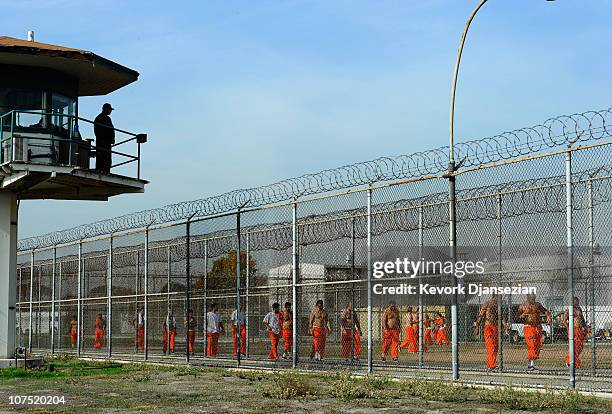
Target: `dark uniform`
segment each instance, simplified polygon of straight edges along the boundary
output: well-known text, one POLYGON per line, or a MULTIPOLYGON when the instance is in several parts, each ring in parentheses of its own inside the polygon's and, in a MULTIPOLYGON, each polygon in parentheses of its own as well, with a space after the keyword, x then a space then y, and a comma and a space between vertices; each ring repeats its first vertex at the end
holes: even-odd
POLYGON ((94 131, 96 138, 96 170, 105 173, 109 173, 112 163, 111 147, 115 140, 115 133, 111 117, 101 112, 94 120, 94 131))

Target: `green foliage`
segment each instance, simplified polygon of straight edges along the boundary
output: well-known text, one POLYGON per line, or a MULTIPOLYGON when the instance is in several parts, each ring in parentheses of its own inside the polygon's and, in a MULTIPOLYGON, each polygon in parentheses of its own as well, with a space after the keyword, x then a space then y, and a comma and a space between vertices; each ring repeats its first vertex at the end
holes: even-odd
MULTIPOLYGON (((207 288, 210 290, 217 290, 234 288, 236 285, 237 254, 236 250, 232 250, 226 255, 220 257, 213 262, 212 267, 207 276, 207 288)), ((240 259, 241 263, 241 283, 244 287, 246 283, 247 256, 245 251, 241 251, 240 259)), ((249 258, 249 267, 251 275, 256 275, 256 261, 251 254, 249 258)), ((204 279, 201 275, 196 281, 195 285, 195 289, 204 289, 204 279)), ((251 286, 256 286, 262 283, 253 277, 251 281, 251 286)))
POLYGON ((277 372, 272 378, 272 385, 268 384, 263 387, 262 391, 262 395, 267 398, 284 399, 290 399, 302 397, 312 396, 316 395, 316 390, 312 385, 307 377, 299 374, 288 372, 277 372))

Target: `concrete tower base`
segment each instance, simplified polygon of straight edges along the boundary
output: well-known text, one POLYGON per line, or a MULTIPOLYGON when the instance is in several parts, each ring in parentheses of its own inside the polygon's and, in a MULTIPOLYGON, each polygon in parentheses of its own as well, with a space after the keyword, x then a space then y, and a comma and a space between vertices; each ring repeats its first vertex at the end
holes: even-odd
POLYGON ((10 359, 14 357, 16 345, 16 270, 17 248, 18 207, 16 195, 9 191, 0 191, 0 359, 10 359))

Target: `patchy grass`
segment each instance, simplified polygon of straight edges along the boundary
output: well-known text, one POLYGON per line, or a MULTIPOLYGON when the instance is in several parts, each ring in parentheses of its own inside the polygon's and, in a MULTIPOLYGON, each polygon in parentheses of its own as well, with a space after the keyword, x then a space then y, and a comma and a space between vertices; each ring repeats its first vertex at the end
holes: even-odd
POLYGON ((266 384, 261 387, 263 396, 269 398, 275 398, 288 399, 304 397, 317 395, 317 391, 308 377, 297 373, 289 372, 279 372, 270 377, 271 381, 266 381, 266 384))
POLYGON ((0 371, 0 412, 14 409, 8 405, 8 395, 66 395, 66 405, 59 407, 18 407, 22 411, 44 412, 57 411, 76 413, 89 411, 185 413, 194 412, 244 412, 261 413, 316 412, 343 413, 347 412, 374 413, 380 410, 396 413, 401 406, 408 412, 475 413, 510 411, 517 413, 534 412, 600 414, 612 412, 612 401, 572 392, 529 392, 507 387, 484 389, 450 383, 408 379, 395 381, 381 376, 352 376, 349 372, 329 373, 299 373, 288 371, 268 372, 180 366, 156 366, 141 364, 117 364, 106 361, 83 361, 61 356, 50 361, 55 367, 56 371, 7 369, 0 371))

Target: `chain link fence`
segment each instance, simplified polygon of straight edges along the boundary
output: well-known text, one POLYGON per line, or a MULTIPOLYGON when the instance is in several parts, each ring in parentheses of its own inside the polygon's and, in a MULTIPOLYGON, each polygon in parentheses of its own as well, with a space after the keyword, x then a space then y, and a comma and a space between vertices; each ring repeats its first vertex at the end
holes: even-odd
MULTIPOLYGON (((385 299, 374 298, 372 263, 386 249, 408 249, 421 257, 425 249, 445 250, 449 239, 448 177, 436 174, 397 182, 386 181, 338 193, 327 193, 250 208, 248 202, 236 211, 166 223, 151 222, 145 227, 47 247, 20 251, 18 259, 17 341, 32 352, 55 353, 193 363, 376 372, 435 372, 449 376, 452 365, 452 328, 456 329, 459 373, 480 372, 484 375, 523 373, 528 365, 526 329, 521 313, 527 295, 499 295, 497 352, 488 353, 483 330, 473 326, 484 303, 497 295, 468 295, 457 303, 457 320, 451 320, 451 302, 432 302, 417 294, 412 302, 398 302, 399 322, 391 330, 385 321, 385 299), (263 320, 277 302, 281 306, 277 336, 263 320), (312 312, 321 299, 325 312, 312 312), (274 345, 278 350, 278 361, 270 348, 274 345), (292 311, 283 313, 286 302, 292 311)), ((542 341, 536 376, 568 376, 565 360, 569 347, 565 317, 574 291, 584 318, 584 336, 574 340, 577 386, 588 377, 612 381, 612 287, 610 226, 612 171, 612 145, 602 142, 532 155, 520 155, 457 170, 457 246, 486 249, 487 271, 469 282, 486 286, 537 286, 537 300, 551 313, 551 324, 542 316, 542 341)))

